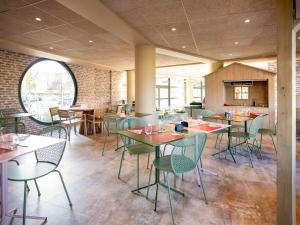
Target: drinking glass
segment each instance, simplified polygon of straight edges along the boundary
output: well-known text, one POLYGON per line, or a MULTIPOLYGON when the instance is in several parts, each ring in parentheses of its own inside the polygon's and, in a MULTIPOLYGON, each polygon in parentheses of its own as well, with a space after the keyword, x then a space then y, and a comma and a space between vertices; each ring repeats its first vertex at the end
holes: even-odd
POLYGON ((152 126, 153 125, 149 124, 145 127, 145 134, 148 135, 152 134, 152 126))

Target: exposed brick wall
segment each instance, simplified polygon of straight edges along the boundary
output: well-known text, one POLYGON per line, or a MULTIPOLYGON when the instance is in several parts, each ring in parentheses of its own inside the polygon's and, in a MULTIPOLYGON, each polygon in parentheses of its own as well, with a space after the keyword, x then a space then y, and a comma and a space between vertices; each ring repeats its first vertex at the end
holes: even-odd
MULTIPOLYGON (((102 107, 106 108, 112 98, 114 102, 121 100, 120 91, 118 88, 120 80, 121 72, 117 71, 112 71, 112 91, 110 88, 110 71, 88 66, 73 64, 68 64, 68 65, 74 74, 78 85, 78 93, 77 104, 89 104, 94 105, 97 107, 102 107)), ((29 64, 36 60, 36 57, 14 52, 2 50, 0 48, 0 109, 7 108, 15 108, 21 111, 18 95, 18 88, 20 77, 29 64)), ((27 132, 36 133, 43 127, 28 118, 23 120, 26 125, 27 132)))

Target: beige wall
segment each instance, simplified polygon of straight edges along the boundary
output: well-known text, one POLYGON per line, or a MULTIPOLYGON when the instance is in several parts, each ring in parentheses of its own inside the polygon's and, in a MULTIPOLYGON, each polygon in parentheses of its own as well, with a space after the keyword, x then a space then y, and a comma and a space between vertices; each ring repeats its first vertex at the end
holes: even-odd
POLYGON ((215 72, 205 76, 205 86, 206 84, 205 90, 206 96, 205 103, 205 107, 216 111, 224 106, 225 100, 225 91, 224 80, 268 80, 269 106, 268 110, 269 118, 269 122, 270 126, 273 126, 275 119, 275 96, 274 79, 275 77, 273 73, 236 63, 235 63, 226 67, 215 72))

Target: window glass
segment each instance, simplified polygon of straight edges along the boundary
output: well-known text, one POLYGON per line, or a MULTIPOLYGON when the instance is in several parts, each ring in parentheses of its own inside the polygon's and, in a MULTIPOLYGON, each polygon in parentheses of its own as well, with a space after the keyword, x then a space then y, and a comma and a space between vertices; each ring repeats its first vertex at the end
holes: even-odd
POLYGON ((234 87, 234 98, 236 99, 243 100, 247 100, 249 95, 249 87, 234 87))
POLYGON ((75 79, 73 75, 66 65, 52 60, 39 60, 28 68, 23 77, 21 81, 20 90, 20 100, 25 110, 26 111, 33 114, 33 118, 43 123, 47 123, 51 122, 51 119, 49 111, 49 107, 65 107, 70 105, 75 104, 77 87, 75 79))

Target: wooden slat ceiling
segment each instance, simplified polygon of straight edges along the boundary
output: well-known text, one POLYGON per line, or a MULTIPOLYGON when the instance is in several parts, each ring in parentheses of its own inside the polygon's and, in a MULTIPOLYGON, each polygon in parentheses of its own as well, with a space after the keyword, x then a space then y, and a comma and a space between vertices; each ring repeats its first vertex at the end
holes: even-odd
MULTIPOLYGON (((12 41, 39 49, 47 52, 51 52, 56 54, 88 61, 92 62, 95 64, 107 65, 121 70, 134 69, 134 47, 128 44, 84 18, 65 7, 54 0, 48 0, 44 1, 36 0, 0 0, 0 38, 12 41), (36 17, 41 18, 40 22, 35 20, 36 17), (93 41, 91 44, 89 40, 93 41)), ((191 61, 166 56, 158 55, 157 64, 159 66, 182 64, 191 63, 191 61)))
POLYGON ((257 56, 267 56, 276 54, 276 11, 276 0, 139 0, 101 0, 104 4, 116 13, 129 24, 151 41, 157 45, 163 46, 209 57, 219 60, 224 60, 257 56), (250 20, 250 23, 245 23, 246 18, 250 20), (176 31, 171 30, 176 27, 176 31))

